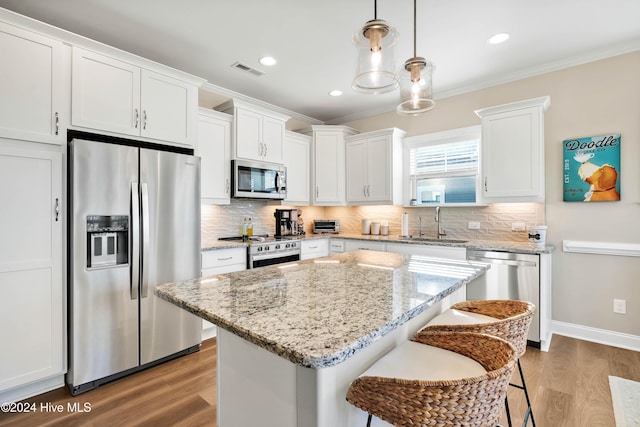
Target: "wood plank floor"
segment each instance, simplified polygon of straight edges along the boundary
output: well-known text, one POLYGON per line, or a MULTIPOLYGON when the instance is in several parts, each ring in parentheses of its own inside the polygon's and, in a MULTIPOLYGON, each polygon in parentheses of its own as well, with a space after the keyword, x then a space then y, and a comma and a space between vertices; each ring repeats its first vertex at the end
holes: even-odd
MULTIPOLYGON (((0 413, 0 427, 11 426, 29 427, 54 426, 216 426, 216 420, 216 348, 215 339, 204 342, 201 351, 133 375, 73 398, 64 387, 25 401, 35 403, 38 409, 35 413, 13 414, 0 413), (69 413, 66 409, 68 403, 90 404, 92 411, 83 413, 69 413), (40 411, 40 403, 62 404, 65 409, 64 413, 49 413, 40 411)), ((537 427, 615 427, 607 375, 612 375, 640 381, 640 353, 555 335, 548 354, 529 347, 521 361, 533 406, 537 427)), ((524 392, 510 386, 509 397, 515 426, 520 426, 525 407, 524 392)), ((519 382, 517 372, 513 382, 519 382)), ((508 425, 504 416, 501 424, 508 425)))

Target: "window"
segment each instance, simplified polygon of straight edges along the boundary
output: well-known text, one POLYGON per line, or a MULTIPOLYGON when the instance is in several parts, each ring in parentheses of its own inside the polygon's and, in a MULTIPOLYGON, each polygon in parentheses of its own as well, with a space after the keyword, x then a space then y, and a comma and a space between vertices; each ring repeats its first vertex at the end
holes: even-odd
POLYGON ((479 186, 479 161, 480 127, 474 126, 454 130, 412 137, 405 139, 405 160, 407 164, 405 177, 408 182, 410 205, 467 204, 476 204, 478 200, 479 186))

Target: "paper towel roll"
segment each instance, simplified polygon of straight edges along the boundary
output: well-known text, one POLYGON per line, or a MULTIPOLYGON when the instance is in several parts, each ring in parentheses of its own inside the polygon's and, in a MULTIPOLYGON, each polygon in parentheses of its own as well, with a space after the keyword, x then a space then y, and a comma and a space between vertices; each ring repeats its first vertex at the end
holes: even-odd
POLYGON ((402 225, 401 236, 406 237, 409 235, 408 228, 409 230, 408 223, 408 214, 406 213, 404 213, 402 217, 402 225))

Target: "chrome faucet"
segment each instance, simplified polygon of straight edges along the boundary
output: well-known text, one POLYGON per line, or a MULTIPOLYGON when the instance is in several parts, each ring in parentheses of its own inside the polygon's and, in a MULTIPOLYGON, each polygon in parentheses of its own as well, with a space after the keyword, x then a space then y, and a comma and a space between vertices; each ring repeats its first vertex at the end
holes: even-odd
POLYGON ((446 236, 446 232, 445 230, 441 228, 440 221, 440 206, 436 206, 435 209, 435 220, 437 227, 437 239, 441 239, 442 236, 446 236))

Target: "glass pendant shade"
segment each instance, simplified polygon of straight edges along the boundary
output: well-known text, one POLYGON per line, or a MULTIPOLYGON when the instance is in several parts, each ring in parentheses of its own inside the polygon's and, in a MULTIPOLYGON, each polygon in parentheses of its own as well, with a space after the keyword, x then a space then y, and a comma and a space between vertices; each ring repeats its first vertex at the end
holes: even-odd
POLYGON ((417 115, 428 111, 434 108, 435 104, 432 98, 432 80, 433 64, 421 57, 414 57, 407 60, 403 68, 400 73, 400 88, 401 102, 397 108, 397 113, 404 115, 417 115))
POLYGON ((375 94, 385 93, 396 89, 399 85, 395 64, 394 45, 398 39, 398 35, 395 29, 391 27, 383 20, 374 19, 369 21, 359 30, 354 35, 353 40, 358 53, 356 67, 356 75, 351 86, 356 92, 375 94))

